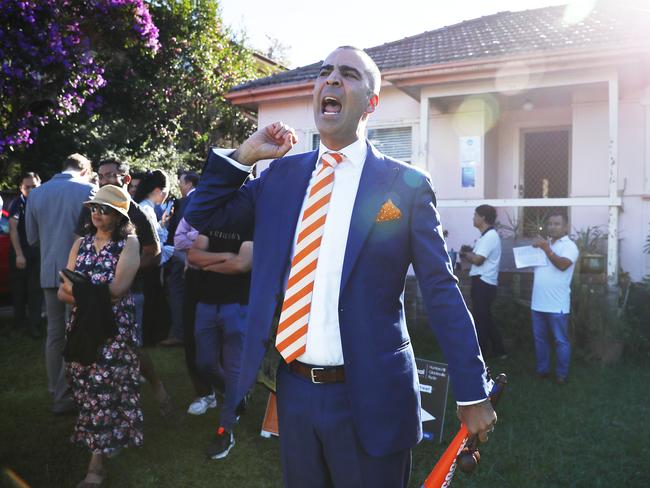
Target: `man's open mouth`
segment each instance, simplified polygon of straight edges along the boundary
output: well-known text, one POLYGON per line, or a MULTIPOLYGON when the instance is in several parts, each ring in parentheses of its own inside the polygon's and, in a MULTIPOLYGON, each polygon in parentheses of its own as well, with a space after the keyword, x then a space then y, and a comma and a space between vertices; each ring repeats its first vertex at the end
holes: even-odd
POLYGON ((330 96, 327 96, 322 99, 321 106, 321 112, 326 115, 334 115, 340 113, 342 108, 342 104, 335 98, 330 96))

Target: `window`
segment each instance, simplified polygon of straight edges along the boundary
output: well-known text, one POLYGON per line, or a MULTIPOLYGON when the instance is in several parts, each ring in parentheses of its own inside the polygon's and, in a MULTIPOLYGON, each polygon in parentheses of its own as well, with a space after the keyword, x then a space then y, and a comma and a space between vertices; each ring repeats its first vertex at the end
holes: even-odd
MULTIPOLYGON (((368 139, 378 150, 387 155, 405 162, 410 162, 412 155, 412 128, 408 126, 406 127, 382 128, 372 129, 368 129, 368 139)), ((320 142, 320 137, 317 133, 312 135, 312 149, 317 149, 320 142)))

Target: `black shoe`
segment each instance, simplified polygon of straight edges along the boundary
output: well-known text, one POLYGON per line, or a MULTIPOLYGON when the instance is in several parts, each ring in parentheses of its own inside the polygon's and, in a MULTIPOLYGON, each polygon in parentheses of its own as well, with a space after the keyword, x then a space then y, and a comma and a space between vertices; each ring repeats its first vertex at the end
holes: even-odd
POLYGON ((235 444, 234 436, 232 432, 227 431, 222 427, 218 427, 217 434, 215 440, 212 441, 207 450, 207 454, 210 459, 221 459, 226 457, 235 444))

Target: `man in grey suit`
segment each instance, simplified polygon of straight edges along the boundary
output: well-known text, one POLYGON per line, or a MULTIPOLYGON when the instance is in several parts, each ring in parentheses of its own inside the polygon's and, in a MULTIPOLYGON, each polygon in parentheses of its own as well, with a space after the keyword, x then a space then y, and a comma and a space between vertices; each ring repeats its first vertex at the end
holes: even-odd
POLYGON ((65 268, 73 242, 75 229, 83 202, 89 200, 95 193, 96 187, 88 182, 92 172, 91 162, 85 157, 79 154, 73 154, 64 161, 62 172, 54 175, 52 179, 30 193, 29 203, 26 208, 26 228, 29 245, 39 245, 41 264, 40 283, 44 293, 47 315, 46 361, 48 380, 48 389, 53 398, 52 413, 61 414, 74 409, 74 403, 65 377, 62 353, 64 347, 65 335, 66 305, 57 299, 57 290, 59 283, 59 271, 65 268))

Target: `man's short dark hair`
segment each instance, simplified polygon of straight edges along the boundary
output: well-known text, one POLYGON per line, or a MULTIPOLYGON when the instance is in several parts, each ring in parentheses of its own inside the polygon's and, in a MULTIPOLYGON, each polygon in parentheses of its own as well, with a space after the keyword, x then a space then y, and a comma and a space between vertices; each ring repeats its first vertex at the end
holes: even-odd
POLYGON ((195 187, 198 185, 200 178, 198 174, 194 172, 190 171, 186 171, 181 174, 180 177, 184 179, 184 181, 189 182, 191 182, 193 187, 195 187))
POLYGON ((548 213, 546 218, 547 222, 550 217, 559 216, 562 218, 564 224, 568 224, 568 217, 566 211, 562 209, 551 209, 548 213))
POLYGON ((63 171, 64 170, 72 169, 70 170, 80 171, 86 169, 91 169, 92 165, 90 160, 84 156, 78 153, 75 153, 68 156, 64 161, 62 167, 63 171))
POLYGON ((111 164, 116 166, 118 174, 125 175, 129 174, 130 169, 129 164, 125 162, 113 157, 109 157, 101 160, 98 164, 98 169, 103 166, 111 164))
POLYGON ((484 218, 485 222, 490 225, 494 224, 496 220, 496 209, 490 205, 485 204, 478 206, 475 210, 476 214, 484 218))
POLYGON ((24 180, 28 178, 32 178, 36 181, 41 182, 41 178, 40 177, 37 173, 33 172, 25 172, 20 175, 18 182, 19 182, 19 186, 22 185, 24 180))

